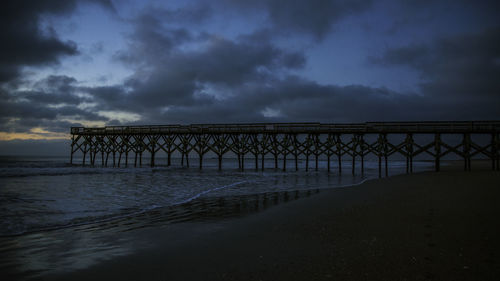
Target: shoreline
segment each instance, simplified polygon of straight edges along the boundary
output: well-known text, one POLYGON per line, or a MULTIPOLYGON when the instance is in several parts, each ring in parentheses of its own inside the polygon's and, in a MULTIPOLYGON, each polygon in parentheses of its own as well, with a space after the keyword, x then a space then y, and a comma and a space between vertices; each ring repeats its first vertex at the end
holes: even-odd
POLYGON ((500 190, 500 173, 491 171, 443 171, 438 173, 428 172, 370 180, 354 188, 340 187, 322 191, 319 195, 278 205, 265 211, 219 222, 183 223, 157 227, 148 227, 121 234, 148 245, 139 247, 129 254, 108 259, 82 269, 42 276, 43 280, 66 280, 109 279, 136 280, 140 279, 197 280, 380 280, 497 280, 500 276, 500 244, 498 240, 499 231, 495 214, 499 214, 500 190))

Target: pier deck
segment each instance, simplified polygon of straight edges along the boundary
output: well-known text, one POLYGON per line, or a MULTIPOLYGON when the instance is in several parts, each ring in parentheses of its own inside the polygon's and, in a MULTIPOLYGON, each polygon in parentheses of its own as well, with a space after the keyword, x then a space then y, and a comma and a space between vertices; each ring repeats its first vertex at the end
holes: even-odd
POLYGON ((500 133, 500 121, 454 121, 452 122, 375 122, 344 124, 304 123, 268 123, 222 124, 162 125, 140 126, 110 126, 98 128, 72 127, 71 164, 75 153, 82 152, 82 165, 86 165, 87 157, 90 165, 108 166, 108 161, 111 156, 113 166, 129 165, 129 154, 134 155, 134 166, 142 165, 143 152, 150 155, 150 166, 155 166, 155 156, 160 152, 167 154, 167 165, 171 165, 173 153, 181 156, 182 165, 189 165, 189 155, 195 154, 199 160, 199 169, 203 168, 203 157, 208 153, 213 153, 218 157, 221 170, 223 155, 231 154, 238 158, 239 168, 243 170, 245 157, 249 154, 255 161, 255 169, 264 169, 264 158, 272 156, 274 160, 274 168, 287 169, 287 156, 295 160, 295 169, 298 170, 298 157, 305 157, 306 165, 305 169, 309 171, 309 158, 313 157, 317 171, 319 157, 327 157, 327 171, 331 169, 330 158, 336 158, 338 171, 342 171, 342 157, 352 160, 352 173, 355 173, 355 160, 361 161, 361 172, 364 172, 364 158, 371 155, 379 159, 379 175, 382 176, 382 159, 387 176, 387 163, 390 155, 399 154, 406 159, 406 169, 410 174, 413 170, 413 161, 416 156, 426 154, 434 159, 436 172, 440 170, 440 159, 451 152, 464 160, 464 170, 471 170, 471 158, 477 155, 491 159, 492 169, 499 169, 500 133), (450 134, 455 141, 443 140, 450 134), (280 168, 278 159, 283 160, 280 168))

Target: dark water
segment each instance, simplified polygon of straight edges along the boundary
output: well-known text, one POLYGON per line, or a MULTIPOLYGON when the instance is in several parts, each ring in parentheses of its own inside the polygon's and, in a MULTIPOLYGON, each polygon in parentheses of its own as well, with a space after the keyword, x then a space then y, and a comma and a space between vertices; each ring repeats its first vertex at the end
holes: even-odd
MULTIPOLYGON (((331 173, 326 172, 326 161, 320 161, 318 171, 314 171, 314 164, 310 172, 305 172, 303 160, 299 164, 299 172, 295 171, 294 162, 287 164, 289 171, 270 169, 259 171, 249 168, 243 172, 237 170, 237 161, 225 158, 223 171, 217 171, 217 159, 207 159, 201 172, 197 167, 188 168, 177 166, 170 167, 116 168, 69 166, 67 158, 33 157, 0 157, 0 250, 3 254, 0 260, 0 270, 23 272, 35 276, 48 272, 86 266, 101 258, 125 254, 130 249, 119 244, 115 234, 151 226, 157 226, 175 223, 215 220, 263 210, 274 205, 319 193, 322 189, 359 184, 367 179, 378 177, 377 162, 365 162, 365 173, 361 176, 359 166, 355 177, 351 173, 350 161, 343 163, 343 171, 340 175, 333 164, 331 173)), ((405 172, 405 162, 389 162, 389 170, 391 175, 405 172)), ((429 162, 413 163, 416 170, 433 169, 429 162)), ((270 159, 265 166, 272 167, 275 163, 270 159)), ((247 168, 254 162, 248 161, 247 168)))
MULTIPOLYGON (((243 172, 237 170, 237 162, 231 159, 224 160, 225 164, 223 171, 217 171, 217 161, 208 159, 202 171, 195 167, 187 168, 179 167, 107 168, 70 166, 67 158, 4 157, 0 159, 0 236, 6 236, 67 227, 139 215, 143 213, 167 207, 173 207, 194 201, 207 200, 211 198, 231 198, 277 192, 329 188, 356 184, 368 178, 378 177, 377 163, 369 162, 365 163, 365 173, 352 176, 349 162, 344 163, 343 168, 345 172, 340 176, 334 166, 331 173, 326 173, 326 162, 320 161, 318 171, 305 172, 301 161, 299 171, 284 172, 280 170, 267 169, 263 172, 249 169, 243 172)), ((390 167, 391 174, 402 173, 404 168, 403 162, 391 162, 390 167)), ((420 163, 421 168, 431 167, 425 163, 420 163)), ((267 166, 271 167, 274 163, 270 160, 267 166)), ((291 162, 288 167, 294 169, 291 162)))

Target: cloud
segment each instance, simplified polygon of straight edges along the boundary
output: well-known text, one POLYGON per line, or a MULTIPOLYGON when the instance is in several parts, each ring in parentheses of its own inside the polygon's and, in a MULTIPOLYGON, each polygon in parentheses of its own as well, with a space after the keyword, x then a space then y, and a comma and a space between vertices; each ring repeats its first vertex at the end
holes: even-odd
POLYGON ((116 58, 135 70, 135 74, 128 78, 124 86, 102 87, 87 90, 98 100, 103 101, 101 105, 103 110, 124 109, 146 115, 161 112, 171 106, 190 106, 194 104, 210 104, 226 95, 238 94, 235 90, 241 85, 257 82, 262 83, 290 70, 303 68, 306 56, 300 52, 288 51, 274 46, 268 37, 262 37, 259 32, 240 36, 233 40, 204 32, 197 34, 182 28, 165 25, 157 17, 157 12, 143 14, 135 22, 135 28, 129 39, 128 48, 118 53, 116 58), (197 46, 191 49, 185 45, 197 46))
POLYGON ((457 30, 464 31, 473 29, 479 26, 494 26, 498 25, 498 14, 500 11, 500 2, 493 0, 472 1, 466 0, 407 0, 403 1, 378 1, 384 10, 391 14, 387 17, 392 21, 391 26, 387 29, 387 34, 392 35, 399 34, 405 36, 409 33, 417 37, 422 30, 427 35, 436 32, 442 32, 448 34, 456 32, 457 30))
MULTIPOLYGON (((7 82, 18 77, 20 71, 23 66, 38 66, 58 63, 58 59, 62 56, 69 56, 78 54, 78 49, 75 43, 71 41, 62 41, 51 27, 42 27, 41 22, 42 16, 48 14, 66 14, 72 12, 75 8, 77 4, 77 0, 69 1, 64 0, 38 1, 25 1, 11 0, 2 2, 2 8, 0 14, 0 23, 2 30, 0 49, 0 82, 7 82)), ((94 2, 109 8, 113 8, 111 2, 107 0, 100 1, 95 0, 86 2, 94 2)))
POLYGON ((334 24, 348 15, 364 11, 370 7, 373 1, 369 0, 321 0, 299 1, 277 0, 246 0, 244 1, 223 1, 224 5, 234 6, 243 10, 264 11, 273 27, 273 30, 278 33, 285 33, 289 32, 306 34, 314 36, 317 39, 322 39, 332 28, 334 24))
POLYGON ((5 89, 5 87, 0 87, 0 131, 9 132, 28 132, 34 127, 39 127, 49 129, 52 131, 65 131, 72 123, 63 119, 87 121, 107 121, 108 119, 91 110, 82 108, 81 104, 94 102, 88 96, 79 94, 81 91, 74 78, 66 76, 49 76, 32 84, 34 85, 21 85, 21 88, 31 87, 31 90, 5 89))
POLYGON ((474 33, 463 34, 446 38, 440 38, 427 45, 421 44, 388 49, 382 56, 369 59, 372 63, 388 67, 399 66, 409 67, 417 71, 421 75, 422 79, 420 86, 423 95, 430 99, 437 99, 442 98, 447 100, 456 99, 466 102, 472 100, 480 102, 486 106, 492 102, 500 106, 500 65, 499 61, 500 55, 500 28, 493 28, 474 33))
POLYGON ((89 102, 88 98, 77 94, 76 79, 66 76, 50 76, 38 81, 30 81, 24 77, 20 80, 22 68, 27 66, 34 67, 58 64, 60 57, 78 55, 78 48, 74 42, 61 40, 52 28, 43 21, 44 17, 48 15, 66 15, 72 13, 80 2, 84 2, 97 4, 109 10, 114 11, 112 3, 108 0, 69 1, 65 0, 42 0, 40 1, 3 1, 0 13, 0 24, 2 28, 0 51, 0 131, 11 133, 15 132, 30 133, 33 128, 44 128, 56 132, 66 132, 68 127, 72 124, 81 124, 77 122, 71 122, 64 119, 81 120, 95 120, 104 121, 108 119, 80 107, 84 102, 89 102))
MULTIPOLYGON (((190 6, 173 10, 150 7, 130 22, 133 31, 127 36, 128 44, 113 57, 133 72, 124 83, 104 86, 82 86, 75 78, 63 75, 51 76, 35 81, 19 79, 14 83, 0 84, 0 132, 32 133, 33 128, 66 133, 70 126, 94 124, 131 124, 274 122, 356 122, 373 121, 498 119, 500 71, 499 30, 494 28, 400 47, 390 47, 381 56, 369 58, 372 64, 384 68, 405 67, 415 71, 422 77, 419 94, 402 94, 386 88, 354 84, 345 86, 319 83, 305 78, 303 73, 308 71, 306 50, 298 50, 287 41, 277 35, 308 35, 320 40, 344 17, 367 10, 371 1, 299 1, 257 0, 224 2, 228 7, 225 12, 244 11, 264 14, 267 26, 252 25, 237 33, 210 33, 209 20, 221 20, 216 14, 218 6, 212 2, 203 6, 210 9, 190 6)), ((40 30, 40 17, 44 14, 65 14, 75 9, 76 1, 48 2, 41 1, 20 15, 28 22, 19 30, 37 31, 24 36, 37 47, 38 41, 53 47, 40 48, 36 56, 20 48, 16 60, 2 59, 0 70, 14 78, 22 66, 35 66, 57 63, 61 56, 77 54, 78 48, 70 42, 64 42, 48 30, 40 30)))
MULTIPOLYGON (((440 98, 430 90, 430 86, 437 86, 449 79, 457 83, 463 80, 463 71, 473 76, 472 71, 479 71, 479 66, 469 70, 470 64, 462 65, 469 53, 476 54, 473 61, 495 62, 494 58, 498 56, 494 48, 487 50, 487 46, 498 46, 491 31, 481 34, 439 40, 429 45, 419 44, 389 49, 381 57, 371 57, 371 63, 386 67, 403 66, 415 69, 423 76, 422 89, 429 87, 423 95, 406 95, 386 89, 359 85, 340 86, 336 85, 322 85, 293 74, 294 70, 301 69, 306 65, 305 53, 290 51, 278 47, 272 42, 272 31, 262 29, 230 39, 206 33, 198 34, 190 30, 171 26, 158 19, 156 14, 142 14, 130 39, 129 48, 121 52, 121 61, 136 70, 124 85, 86 89, 97 102, 100 110, 123 110, 139 114, 141 119, 131 123, 156 123, 245 122, 290 122, 294 121, 349 122, 411 120, 496 119, 495 103, 486 103, 478 99, 464 105, 463 99, 440 98), (185 48, 194 44, 199 48, 185 48)), ((489 76, 482 82, 490 88, 494 79, 489 76)), ((490 67, 483 74, 498 71, 490 67)), ((272 5, 267 2, 258 2, 267 5, 272 5)))
POLYGON ((485 119, 494 119, 497 114, 495 104, 480 104, 480 102, 465 104, 458 101, 446 101, 429 99, 419 95, 405 95, 382 88, 377 88, 360 85, 341 86, 331 85, 324 85, 294 76, 290 76, 283 79, 274 81, 264 86, 256 84, 238 89, 239 93, 226 99, 207 104, 195 104, 188 106, 174 106, 153 120, 157 122, 161 120, 177 123, 197 123, 271 122, 324 122, 328 123, 343 122, 387 121, 456 120, 485 119), (271 115, 265 113, 270 111, 280 113, 271 115))
POLYGON ((205 22, 212 17, 214 11, 212 7, 207 3, 200 2, 195 5, 188 5, 181 8, 172 9, 168 9, 161 7, 149 7, 144 10, 138 20, 154 21, 161 19, 161 22, 179 24, 177 23, 188 24, 200 24, 205 22))

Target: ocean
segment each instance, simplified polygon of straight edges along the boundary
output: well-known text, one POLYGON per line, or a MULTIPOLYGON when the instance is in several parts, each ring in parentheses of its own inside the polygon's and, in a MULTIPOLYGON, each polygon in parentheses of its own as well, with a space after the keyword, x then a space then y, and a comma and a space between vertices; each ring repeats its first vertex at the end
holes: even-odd
MULTIPOLYGON (((0 157, 0 250, 2 254, 0 261, 0 270, 31 272, 36 276, 48 270, 62 270, 82 265, 84 260, 94 260, 98 258, 121 253, 122 247, 101 242, 107 239, 113 239, 114 234, 141 228, 185 222, 215 221, 264 210, 274 205, 316 194, 325 189, 357 185, 368 179, 378 178, 378 161, 365 161, 363 175, 358 165, 354 176, 351 172, 351 161, 342 162, 342 174, 337 171, 337 162, 331 161, 331 173, 327 173, 327 162, 321 159, 315 172, 314 160, 310 162, 309 171, 305 172, 305 160, 299 160, 299 171, 295 171, 294 160, 287 162, 287 172, 268 168, 263 171, 253 169, 253 159, 247 159, 245 171, 239 171, 237 159, 224 159, 222 172, 218 170, 218 159, 205 159, 203 171, 197 167, 195 159, 191 160, 191 167, 182 167, 180 159, 173 159, 174 166, 161 166, 167 160, 157 159, 158 167, 94 167, 69 164, 69 157, 0 157), (72 241, 78 238, 85 237, 85 243, 76 247, 72 241), (60 249, 62 242, 65 250, 60 249)), ((389 161, 389 176, 406 172, 406 161, 389 161)), ((434 166, 429 162, 414 162, 414 172, 432 170, 434 166)), ((266 159, 266 167, 274 167, 274 159, 266 159)))
MULTIPOLYGON (((195 165, 189 168, 178 166, 159 166, 151 168, 146 165, 140 168, 86 167, 78 165, 70 165, 68 157, 0 157, 0 236, 9 236, 68 227, 132 216, 159 209, 184 205, 197 200, 205 199, 241 197, 269 193, 303 191, 338 187, 358 184, 367 179, 378 177, 378 162, 366 162, 363 176, 358 166, 354 177, 352 173, 350 160, 343 163, 343 173, 339 175, 337 168, 333 163, 329 174, 326 170, 326 161, 319 161, 318 172, 310 162, 309 172, 305 172, 304 161, 299 161, 299 171, 295 171, 294 161, 288 162, 288 171, 269 169, 258 171, 252 168, 250 158, 245 171, 239 171, 237 161, 233 159, 225 159, 222 171, 217 170, 217 159, 206 159, 202 171, 195 165)), ((391 175, 405 173, 405 162, 389 161, 389 171, 391 175)), ((417 162, 415 165, 418 170, 432 169, 432 165, 426 162, 417 162)), ((266 166, 273 167, 274 161, 270 158, 266 166)))

